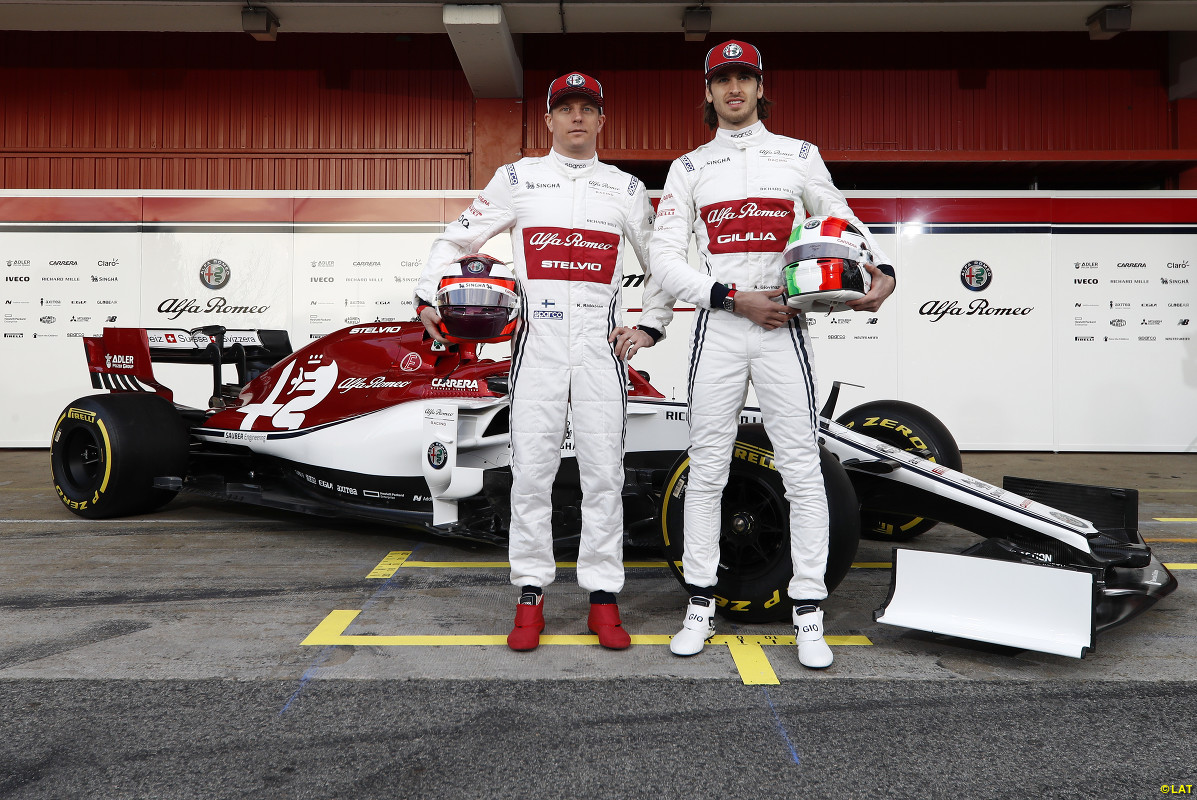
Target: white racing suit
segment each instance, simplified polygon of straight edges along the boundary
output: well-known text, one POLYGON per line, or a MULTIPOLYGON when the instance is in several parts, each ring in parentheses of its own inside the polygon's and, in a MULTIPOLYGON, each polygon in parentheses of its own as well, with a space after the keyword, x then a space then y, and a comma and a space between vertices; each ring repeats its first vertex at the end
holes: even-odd
MULTIPOLYGON (((573 445, 578 463, 583 500, 577 576, 583 590, 619 592, 623 584, 623 462, 627 396, 627 365, 618 358, 607 336, 620 324, 624 237, 646 270, 653 211, 641 180, 592 158, 584 162, 571 161, 550 150, 549 156, 523 159, 500 168, 484 190, 433 245, 416 289, 419 303, 434 304, 437 285, 448 263, 478 250, 495 235, 510 230, 521 299, 520 324, 515 337, 510 378, 512 462, 512 483, 509 546, 512 584, 546 586, 555 579, 551 492, 567 431, 567 407, 572 405, 573 445)), ((672 313, 672 300, 658 301, 646 290, 640 323, 662 332, 672 313)))
POLYGON ((698 307, 691 336, 689 378, 690 470, 685 503, 683 574, 689 585, 712 588, 717 582, 722 494, 728 478, 739 414, 745 403, 749 379, 755 388, 790 506, 791 553, 795 571, 787 592, 792 599, 822 600, 827 594, 824 579, 828 550, 828 513, 817 442, 817 393, 805 316, 801 314, 785 326, 770 331, 721 308, 711 309, 713 287, 717 282, 742 291, 780 289, 784 249, 794 223, 807 215, 831 215, 848 219, 864 233, 879 265, 890 263, 834 185, 816 147, 808 142, 772 134, 760 122, 737 131, 719 129, 711 142, 672 162, 658 211, 651 248, 652 278, 669 294, 698 307), (696 237, 701 271, 691 268, 686 257, 691 232, 696 237))

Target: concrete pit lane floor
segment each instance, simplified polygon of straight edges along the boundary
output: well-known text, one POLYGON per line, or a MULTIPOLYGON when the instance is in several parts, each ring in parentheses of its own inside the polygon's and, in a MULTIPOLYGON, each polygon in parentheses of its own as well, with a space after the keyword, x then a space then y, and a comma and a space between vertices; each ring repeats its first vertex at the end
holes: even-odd
MULTIPOLYGON (((635 643, 629 651, 604 651, 586 631, 587 601, 563 552, 557 582, 546 591, 546 644, 527 654, 505 648, 517 590, 508 583, 505 552, 358 522, 320 519, 181 496, 153 516, 90 522, 69 514, 55 496, 45 450, 4 450, 0 460, 0 798, 393 798, 1010 797, 1135 798, 1182 792, 1197 781, 1197 617, 1197 457, 1190 454, 965 453, 965 471, 997 485, 1004 474, 1139 489, 1139 530, 1180 581, 1180 588, 1138 619, 1098 637, 1096 652, 1078 660, 877 625, 871 616, 889 591, 891 544, 862 540, 855 567, 824 607, 836 664, 818 673, 800 667, 788 625, 718 625, 719 639, 697 658, 673 658, 666 643, 679 624, 686 597, 655 551, 630 551, 620 611, 635 643)), ((910 543, 914 548, 960 552, 977 538, 942 525, 910 543)))

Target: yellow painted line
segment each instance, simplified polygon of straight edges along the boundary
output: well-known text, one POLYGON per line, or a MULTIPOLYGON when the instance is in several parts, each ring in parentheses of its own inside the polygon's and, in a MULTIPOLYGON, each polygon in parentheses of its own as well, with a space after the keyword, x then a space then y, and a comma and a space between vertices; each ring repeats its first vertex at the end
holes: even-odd
POLYGON ((378 565, 365 577, 369 578, 381 579, 388 579, 392 577, 399 567, 403 565, 406 560, 411 554, 412 551, 392 551, 380 561, 378 565))
POLYGON ((1164 566, 1171 570, 1197 570, 1197 563, 1165 563, 1164 566))
MULTIPOLYGON (((357 610, 334 610, 327 615, 300 644, 311 646, 327 646, 348 645, 373 646, 506 646, 506 635, 400 635, 346 634, 345 631, 361 612, 357 610)), ((793 637, 784 635, 716 635, 710 640, 710 644, 727 646, 745 684, 778 684, 778 679, 762 649, 762 646, 793 645, 793 637)), ((539 639, 542 645, 576 645, 598 646, 598 637, 593 635, 544 635, 539 639)), ((865 635, 850 636, 826 636, 829 646, 867 646, 873 644, 865 635)), ((633 645, 667 645, 672 637, 668 635, 635 634, 630 637, 633 645)))
MULTIPOLYGON (((406 568, 510 568, 510 563, 506 561, 413 561, 403 560, 399 566, 406 568)), ((623 564, 628 568, 662 568, 666 566, 666 561, 630 561, 623 564)), ((577 562, 555 562, 558 568, 568 569, 577 568, 577 562)), ((383 575, 369 574, 368 578, 379 577, 390 578, 393 572, 383 575)), ((376 572, 382 564, 375 568, 376 572)))
POLYGON ((1172 538, 1150 537, 1144 537, 1143 540, 1146 543, 1171 542, 1178 543, 1192 543, 1197 542, 1197 538, 1172 538))
MULTIPOLYGON (((399 568, 477 568, 508 569, 511 564, 507 561, 417 561, 407 560, 412 551, 393 551, 382 560, 366 578, 391 578, 399 568)), ((624 568, 663 568, 667 566, 666 561, 625 561, 624 568)), ((891 562, 857 562, 852 564, 852 568, 867 569, 888 569, 892 567, 891 562)), ((556 562, 556 568, 571 569, 577 568, 577 562, 556 562)))
POLYGON ((1197 518, 1152 518, 1156 521, 1167 522, 1197 522, 1197 518))

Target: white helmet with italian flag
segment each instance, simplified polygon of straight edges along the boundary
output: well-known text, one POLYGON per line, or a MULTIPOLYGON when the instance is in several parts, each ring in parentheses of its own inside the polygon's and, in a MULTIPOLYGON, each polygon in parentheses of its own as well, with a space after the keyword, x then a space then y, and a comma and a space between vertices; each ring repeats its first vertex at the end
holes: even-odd
POLYGON ((784 252, 785 264, 782 271, 782 280, 787 306, 804 311, 827 312, 850 310, 845 303, 861 298, 870 290, 871 278, 864 265, 874 261, 866 239, 856 227, 845 219, 827 216, 818 216, 807 219, 796 226, 792 232, 784 252))

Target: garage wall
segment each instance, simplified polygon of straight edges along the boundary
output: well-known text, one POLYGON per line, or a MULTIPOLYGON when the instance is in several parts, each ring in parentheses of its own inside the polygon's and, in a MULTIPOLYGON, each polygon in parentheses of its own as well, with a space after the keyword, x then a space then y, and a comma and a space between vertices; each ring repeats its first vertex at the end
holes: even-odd
POLYGON ((473 98, 445 36, 345 35, 290 35, 272 43, 257 42, 242 34, 121 34, 8 32, 0 35, 0 184, 6 188, 247 190, 252 189, 469 189, 473 128, 473 98))
MULTIPOLYGON (((899 270, 897 291, 879 312, 808 316, 822 398, 837 379, 863 388, 844 388, 843 408, 880 397, 911 401, 939 415, 965 449, 1197 452, 1197 339, 1191 323, 1197 304, 1197 192, 1094 194, 1036 192, 1003 194, 849 193, 848 201, 873 230, 899 270)), ((9 193, 0 193, 0 268, 3 313, 0 358, 10 379, 0 390, 0 446, 43 446, 58 412, 76 396, 91 394, 81 339, 115 326, 190 329, 206 324, 287 330, 296 349, 343 326, 413 319, 412 290, 434 238, 467 205, 473 193, 138 195, 9 193), (228 279, 218 287, 208 280, 216 267, 228 279)), ((638 356, 635 363, 669 399, 685 401, 687 336, 694 310, 681 305, 664 341, 638 356)), ((206 406, 211 376, 201 368, 163 364, 154 370, 182 404, 206 406)), ((623 299, 631 323, 639 310, 643 276, 629 252, 623 299)), ((510 259, 511 243, 501 236, 484 247, 496 257, 510 259)), ((502 357, 504 347, 487 347, 486 357, 502 357)))

